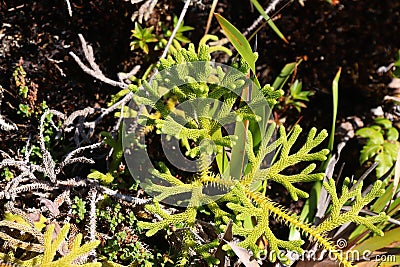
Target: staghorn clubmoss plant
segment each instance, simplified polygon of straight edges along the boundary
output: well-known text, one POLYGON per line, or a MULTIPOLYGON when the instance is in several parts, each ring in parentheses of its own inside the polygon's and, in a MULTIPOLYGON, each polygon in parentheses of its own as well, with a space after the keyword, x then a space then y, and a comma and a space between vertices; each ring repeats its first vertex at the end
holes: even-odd
MULTIPOLYGON (((265 240, 264 245, 268 244, 270 262, 275 262, 280 249, 302 253, 303 240, 288 241, 278 239, 271 230, 269 223, 271 216, 285 224, 294 226, 325 249, 333 252, 339 262, 345 266, 352 266, 351 262, 341 254, 327 236, 328 232, 346 221, 365 225, 381 234, 373 224, 388 219, 383 213, 378 216, 362 217, 358 215, 360 209, 382 193, 379 183, 375 184, 370 193, 364 197, 360 196, 361 185, 357 185, 356 190, 350 191, 344 185, 341 198, 337 196, 333 179, 324 185, 334 199, 331 217, 317 228, 301 221, 297 215, 287 210, 267 197, 265 188, 268 181, 276 182, 286 188, 293 200, 309 197, 307 193, 295 186, 296 183, 323 180, 324 173, 315 173, 316 166, 315 161, 325 161, 328 149, 316 149, 328 135, 325 130, 318 133, 315 127, 311 129, 306 139, 298 149, 294 148, 302 130, 297 124, 288 135, 283 125, 278 128, 278 137, 273 139, 276 125, 268 122, 268 116, 260 115, 256 112, 264 100, 270 106, 275 105, 282 92, 267 85, 257 91, 244 102, 243 97, 250 96, 242 93, 253 86, 244 78, 250 67, 241 60, 234 66, 238 71, 226 71, 219 67, 214 69, 206 62, 211 59, 209 46, 201 44, 196 52, 193 43, 186 49, 182 49, 166 59, 161 59, 158 70, 164 74, 157 74, 151 83, 143 82, 144 90, 137 90, 133 98, 136 106, 151 105, 151 110, 140 109, 135 120, 135 127, 141 126, 139 135, 132 136, 132 131, 125 127, 124 146, 132 149, 126 154, 128 166, 131 160, 135 162, 132 173, 140 182, 147 192, 154 196, 153 203, 145 206, 146 211, 156 215, 161 220, 153 222, 139 222, 138 226, 148 230, 146 235, 151 236, 164 229, 178 225, 183 232, 182 238, 180 266, 187 266, 194 251, 211 265, 218 264, 219 260, 213 257, 211 250, 217 247, 220 241, 216 240, 206 243, 199 241, 196 235, 196 221, 198 217, 198 207, 206 204, 214 216, 216 225, 223 231, 229 222, 233 220, 233 235, 241 237, 238 245, 253 252, 256 256, 263 250, 259 240, 265 240), (133 151, 143 149, 146 145, 137 141, 151 131, 159 135, 171 136, 179 140, 188 158, 197 159, 197 168, 190 177, 181 177, 172 169, 163 163, 149 166, 131 155, 133 151), (243 141, 243 150, 249 161, 243 165, 241 176, 235 179, 228 170, 233 166, 218 166, 218 170, 210 167, 210 154, 214 153, 228 160, 225 148, 232 148, 243 141), (234 134, 222 134, 222 125, 233 121, 242 122, 244 126, 244 135, 240 137, 234 134), (164 210, 160 202, 184 207, 183 211, 172 214, 164 210), (346 201, 355 197, 353 208, 348 212, 341 215, 340 210, 346 201), (299 173, 289 174, 285 172, 291 166, 308 163, 299 173), (207 99, 223 102, 216 109, 207 99), (187 103, 189 108, 178 110, 177 106, 187 103), (271 165, 265 164, 265 158, 272 158, 271 165), (259 128, 251 127, 258 123, 263 126, 259 128), (213 76, 214 82, 210 82, 209 76, 213 76)), ((132 123, 132 118, 127 117, 127 121, 132 123)))
POLYGON ((76 264, 73 262, 80 257, 88 253, 99 245, 100 241, 96 240, 85 244, 81 246, 82 238, 82 234, 80 233, 75 236, 70 245, 69 249, 69 253, 57 260, 54 260, 57 250, 65 239, 68 233, 70 226, 69 224, 65 224, 56 238, 52 242, 52 237, 55 226, 54 224, 51 224, 45 234, 45 238, 44 253, 43 258, 41 264, 42 267, 61 266, 85 266, 89 267, 91 266, 95 267, 96 266, 100 267, 102 263, 94 263, 76 264))
POLYGON ((14 253, 10 251, 6 254, 0 252, 0 260, 10 263, 16 264, 16 266, 22 266, 33 267, 37 266, 46 267, 64 267, 85 266, 89 267, 102 266, 102 263, 79 263, 81 257, 85 256, 99 245, 99 241, 95 241, 87 243, 81 246, 82 236, 80 233, 75 236, 70 238, 68 242, 65 241, 69 231, 70 226, 68 223, 63 226, 57 236, 53 239, 55 224, 50 224, 43 237, 43 235, 36 230, 38 229, 27 226, 23 223, 16 223, 6 220, 0 221, 0 226, 5 226, 21 232, 22 233, 29 233, 36 237, 39 241, 44 238, 39 244, 21 241, 21 236, 18 240, 0 231, 0 238, 10 243, 11 246, 15 248, 17 247, 34 253, 24 253, 25 256, 34 255, 27 259, 19 259, 14 257, 14 253), (56 259, 56 253, 62 249, 64 255, 56 259))
POLYGON ((351 187, 350 179, 346 178, 344 181, 340 197, 338 195, 335 183, 333 179, 330 179, 323 185, 332 198, 332 209, 330 213, 330 217, 320 224, 316 229, 319 232, 327 232, 347 223, 352 222, 363 225, 376 234, 380 236, 384 235, 383 231, 374 225, 383 222, 387 221, 389 217, 383 212, 379 213, 378 215, 366 218, 358 215, 361 210, 374 199, 379 197, 385 193, 385 191, 382 186, 383 182, 379 180, 374 183, 369 192, 364 195, 362 191, 363 182, 354 181, 354 185, 351 187), (351 203, 351 208, 346 212, 341 213, 341 211, 345 205, 351 203))

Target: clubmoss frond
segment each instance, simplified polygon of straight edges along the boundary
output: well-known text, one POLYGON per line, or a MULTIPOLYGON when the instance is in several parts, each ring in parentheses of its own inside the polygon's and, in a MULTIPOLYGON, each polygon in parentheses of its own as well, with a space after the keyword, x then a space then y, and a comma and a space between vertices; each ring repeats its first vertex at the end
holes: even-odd
POLYGON ((288 175, 281 173, 288 167, 293 166, 301 162, 314 161, 320 161, 325 160, 328 153, 328 149, 324 149, 312 153, 311 150, 318 146, 327 136, 327 132, 323 130, 316 137, 316 129, 314 128, 310 131, 306 141, 303 145, 297 152, 291 153, 291 149, 298 138, 302 130, 297 124, 288 138, 283 125, 279 129, 279 137, 275 142, 268 144, 272 135, 274 125, 270 125, 268 130, 266 136, 264 137, 259 150, 256 155, 251 151, 253 148, 252 137, 248 135, 248 139, 246 147, 249 155, 249 159, 252 166, 250 173, 243 178, 247 184, 259 181, 263 181, 272 180, 283 185, 287 189, 294 200, 298 200, 298 197, 308 198, 308 194, 294 186, 293 183, 300 182, 309 182, 323 179, 323 173, 312 173, 317 166, 313 163, 302 170, 300 174, 288 175), (261 163, 267 155, 277 148, 280 149, 279 156, 277 160, 268 168, 261 168, 261 163))
POLYGON ((8 264, 10 264, 10 267, 22 267, 20 266, 27 267, 40 266, 40 264, 42 261, 43 256, 42 254, 38 255, 33 258, 26 260, 20 260, 15 258, 9 254, 1 253, 0 251, 0 259, 1 259, 0 263, 2 263, 1 261, 5 262, 8 264))
MULTIPOLYGON (((27 251, 33 251, 41 254, 25 260, 21 260, 10 256, 10 254, 6 254, 0 253, 0 259, 8 262, 17 264, 19 266, 25 266, 34 267, 38 266, 43 267, 56 267, 60 266, 63 267, 86 266, 95 266, 100 267, 102 263, 89 263, 78 265, 74 263, 75 260, 87 254, 99 245, 100 241, 94 241, 81 246, 82 234, 75 236, 74 241, 69 249, 67 254, 55 260, 58 248, 66 244, 65 240, 69 230, 69 224, 65 224, 54 240, 53 237, 55 225, 54 224, 50 224, 44 235, 44 245, 25 242, 20 240, 16 240, 15 247, 12 242, 15 239, 8 236, 4 233, 0 231, 0 238, 1 238, 7 241, 16 248, 17 247, 21 248, 27 251)), ((27 226, 6 221, 1 221, 2 225, 23 231, 33 234, 35 232, 27 226)))
POLYGON ((158 167, 163 168, 163 172, 161 172, 155 169, 151 170, 150 173, 155 176, 162 180, 166 181, 169 185, 180 186, 186 185, 182 181, 178 179, 169 172, 165 165, 160 163, 158 167))
MULTIPOLYGON (((44 242, 43 235, 40 231, 44 225, 43 221, 37 222, 33 222, 29 217, 29 216, 22 211, 7 203, 6 208, 14 213, 8 212, 5 213, 4 220, 0 221, 0 227, 5 230, 0 231, 0 239, 4 240, 6 247, 15 249, 19 248, 26 251, 30 251, 40 253, 44 252, 44 242)), ((1 259, 5 260, 4 258, 1 259)))
POLYGON ((218 40, 218 36, 214 35, 206 34, 199 42, 199 51, 198 49, 199 56, 199 60, 209 61, 211 58, 209 54, 213 52, 218 51, 224 52, 228 55, 230 56, 232 55, 232 51, 229 49, 221 45, 213 46, 209 47, 205 45, 209 40, 216 41, 218 40), (208 48, 207 53, 206 53, 202 51, 206 46, 208 48))
POLYGON ((181 250, 181 256, 177 264, 177 265, 182 267, 187 266, 190 262, 190 250, 198 246, 194 239, 193 233, 189 230, 187 230, 185 229, 183 233, 182 243, 181 250))
POLYGON ((235 185, 235 181, 229 178, 222 178, 218 175, 219 176, 213 176, 209 174, 205 176, 203 176, 201 177, 200 182, 205 185, 219 186, 227 188, 230 188, 234 186, 235 185))
POLYGON ((210 251, 214 248, 218 247, 220 241, 216 239, 216 240, 210 242, 203 245, 197 246, 195 248, 196 253, 201 256, 201 258, 205 260, 209 265, 210 266, 215 266, 219 264, 220 262, 219 260, 213 257, 209 251, 210 251))
POLYGON ((271 86, 268 84, 261 88, 261 91, 268 102, 268 104, 272 107, 277 103, 277 99, 278 99, 285 94, 283 90, 276 90, 271 86))
MULTIPOLYGON (((283 221, 284 221, 294 226, 298 229, 307 234, 320 245, 325 249, 329 251, 335 255, 340 263, 347 267, 353 266, 344 256, 344 255, 337 250, 335 246, 331 243, 327 237, 323 235, 317 230, 313 228, 305 223, 300 221, 297 216, 291 215, 286 212, 281 210, 281 208, 266 198, 261 194, 257 192, 252 192, 246 189, 246 194, 256 203, 265 210, 269 211, 274 214, 283 221)), ((271 244, 271 240, 269 238, 270 246, 278 246, 278 244, 271 244)), ((296 249, 292 251, 299 251, 296 249)))
POLYGON ((9 246, 16 248, 20 248, 25 250, 28 251, 39 252, 43 252, 44 248, 43 245, 39 244, 29 243, 31 242, 25 242, 21 240, 13 238, 13 237, 6 234, 7 233, 0 232, 0 239, 4 240, 4 241, 8 242, 9 246))
MULTIPOLYGON (((298 216, 268 199, 265 195, 253 191, 254 185, 271 180, 281 184, 286 188, 295 201, 300 197, 308 197, 307 193, 296 187, 294 183, 315 181, 323 179, 323 173, 315 172, 316 168, 314 161, 322 161, 326 159, 328 149, 316 149, 327 136, 325 129, 318 133, 316 129, 312 128, 303 144, 293 152, 302 130, 297 124, 289 135, 283 126, 276 129, 276 124, 268 122, 268 109, 265 114, 258 115, 254 112, 265 107, 265 102, 272 107, 283 92, 267 85, 254 91, 250 102, 242 99, 244 89, 253 88, 250 81, 246 76, 249 70, 248 64, 241 58, 233 64, 237 71, 220 67, 213 69, 210 64, 196 61, 210 58, 208 54, 212 51, 203 40, 197 51, 192 44, 188 49, 180 49, 166 59, 161 59, 158 70, 167 72, 156 77, 162 89, 145 85, 147 94, 139 91, 137 95, 138 104, 153 102, 152 108, 159 116, 147 115, 150 120, 146 125, 154 125, 158 134, 166 134, 179 139, 188 156, 200 160, 199 171, 191 177, 180 180, 173 176, 166 167, 150 171, 156 181, 147 188, 154 193, 154 203, 144 207, 147 211, 158 216, 159 222, 138 222, 140 227, 148 230, 146 235, 151 236, 172 225, 179 226, 183 232, 181 260, 178 264, 182 266, 189 263, 193 251, 205 258, 209 258, 209 249, 218 244, 218 240, 202 246, 195 239, 194 232, 198 206, 206 204, 214 215, 216 224, 221 231, 232 220, 232 234, 241 238, 239 245, 256 253, 260 251, 260 240, 264 240, 271 252, 270 260, 275 262, 279 249, 301 252, 302 240, 287 241, 278 239, 272 232, 269 225, 270 219, 274 218, 283 224, 292 225, 325 249, 333 252, 340 263, 347 267, 351 266, 350 262, 337 252, 336 248, 326 236, 326 231, 319 230, 300 220, 298 216), (233 123, 255 123, 261 120, 259 125, 265 127, 258 132, 248 131, 243 136, 248 164, 243 177, 236 181, 220 173, 213 173, 209 167, 210 155, 225 150, 220 148, 234 147, 239 137, 227 134, 222 135, 221 127, 233 123), (164 211, 158 201, 174 200, 180 206, 185 208, 173 214, 164 211), (285 174, 286 169, 304 162, 310 163, 295 174, 285 174), (207 189, 221 189, 222 195, 207 195, 207 189), (184 103, 189 104, 185 111, 177 106, 184 103), (179 203, 179 195, 184 196, 185 204, 179 203), (265 164, 265 159, 273 158, 271 165, 265 164), (244 225, 251 219, 253 226, 244 225), (276 130, 278 131, 277 139, 273 139, 276 130), (213 104, 206 99, 214 99, 213 104), (216 147, 210 146, 209 141, 213 143, 216 147), (161 100, 153 100, 153 96, 161 100), (226 212, 227 207, 232 212, 226 212)), ((355 202, 356 207, 363 206, 364 202, 355 202)), ((223 157, 229 158, 226 153, 223 157)))
POLYGON ((197 212, 197 209, 194 207, 188 207, 184 212, 171 215, 162 210, 158 203, 151 205, 145 205, 145 209, 151 213, 161 216, 163 220, 156 222, 138 222, 138 226, 144 229, 150 229, 146 233, 147 236, 152 236, 162 229, 167 229, 171 225, 175 225, 184 222, 188 224, 194 224, 197 212))
POLYGON ((374 199, 381 196, 384 192, 381 181, 379 180, 374 183, 370 191, 364 196, 362 194, 362 190, 363 182, 357 183, 354 189, 349 189, 349 180, 347 177, 342 188, 341 197, 338 196, 334 180, 332 178, 323 184, 328 193, 331 195, 332 201, 332 209, 329 217, 317 227, 317 231, 322 232, 327 232, 346 223, 353 222, 365 226, 378 235, 383 236, 383 231, 374 225, 375 224, 387 221, 389 217, 383 212, 375 216, 367 217, 360 216, 359 212, 374 199), (341 212, 344 205, 351 203, 351 209, 346 212, 341 212))
MULTIPOLYGON (((54 260, 57 250, 60 246, 67 236, 69 229, 69 224, 65 224, 62 228, 60 232, 57 236, 53 242, 52 237, 54 231, 55 225, 51 224, 47 230, 44 237, 45 241, 45 248, 43 258, 40 267, 53 267, 63 266, 67 267, 78 266, 72 263, 75 259, 88 253, 99 245, 100 241, 97 240, 92 242, 87 243, 82 246, 80 245, 82 240, 82 234, 78 234, 75 238, 70 249, 68 254, 55 261, 54 260)), ((95 266, 100 267, 102 263, 87 263, 79 266, 95 266)))

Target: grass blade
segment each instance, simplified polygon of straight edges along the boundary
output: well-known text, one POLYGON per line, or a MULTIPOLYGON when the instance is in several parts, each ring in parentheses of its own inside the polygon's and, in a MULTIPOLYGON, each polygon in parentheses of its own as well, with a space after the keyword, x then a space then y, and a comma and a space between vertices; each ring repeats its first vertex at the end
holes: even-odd
POLYGON ((265 12, 261 5, 259 4, 257 0, 251 0, 251 1, 261 15, 266 21, 271 28, 285 43, 289 43, 288 42, 284 35, 282 34, 273 21, 265 12))
POLYGON ((301 61, 289 63, 284 66, 281 71, 279 75, 274 81, 272 87, 276 89, 282 89, 282 88, 285 84, 294 71, 296 67, 296 66, 300 64, 302 60, 299 60, 301 61))
POLYGON ((226 36, 238 52, 247 63, 250 67, 254 74, 256 73, 255 67, 255 63, 257 59, 257 57, 253 52, 251 47, 247 39, 243 36, 241 32, 227 20, 219 14, 215 14, 218 21, 226 36))
POLYGON ((355 246, 351 249, 363 252, 368 250, 372 252, 381 249, 389 247, 394 247, 399 246, 400 242, 398 238, 400 235, 400 227, 398 227, 387 232, 386 231, 384 236, 374 236, 355 246))
MULTIPOLYGON (((341 68, 340 67, 334 79, 332 84, 333 104, 333 112, 332 123, 331 132, 328 145, 328 148, 331 152, 333 149, 334 141, 334 137, 336 121, 338 105, 338 85, 340 77, 341 72, 341 68)), ((329 159, 330 158, 326 159, 329 160, 329 159)))
MULTIPOLYGON (((307 199, 300 215, 300 219, 309 222, 313 220, 315 216, 317 209, 318 202, 320 202, 320 195, 323 194, 325 199, 327 196, 326 190, 322 186, 322 181, 317 181, 311 190, 309 199, 307 199)), ((332 83, 333 107, 333 112, 331 132, 328 144, 328 148, 331 152, 333 150, 335 129, 337 113, 338 105, 338 85, 340 77, 341 71, 340 67, 332 83)), ((289 239, 292 240, 298 239, 300 233, 295 227, 291 227, 289 235, 289 239)), ((321 167, 322 171, 326 171, 328 164, 331 161, 332 155, 330 152, 327 159, 321 167)), ((341 151, 338 151, 338 159, 341 151)), ((323 200, 326 201, 326 199, 323 200)))

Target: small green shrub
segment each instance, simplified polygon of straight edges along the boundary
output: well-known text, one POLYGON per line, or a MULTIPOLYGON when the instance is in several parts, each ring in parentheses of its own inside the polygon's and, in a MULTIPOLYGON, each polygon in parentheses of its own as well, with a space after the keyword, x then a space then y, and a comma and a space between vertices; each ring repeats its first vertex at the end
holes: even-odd
POLYGON ((153 26, 148 28, 142 28, 139 23, 135 22, 135 28, 132 32, 131 38, 135 39, 130 43, 131 49, 132 50, 139 48, 146 54, 150 53, 149 52, 149 48, 147 44, 157 42, 158 40, 156 35, 151 32, 155 29, 154 28, 153 26))
MULTIPOLYGON (((137 106, 153 103, 151 112, 142 114, 136 118, 143 128, 142 133, 166 134, 179 139, 186 157, 200 160, 200 169, 190 178, 181 179, 167 165, 160 162, 145 175, 146 179, 140 184, 146 191, 154 196, 153 203, 144 206, 148 212, 156 215, 160 220, 154 222, 142 221, 138 222, 138 227, 147 229, 146 236, 152 236, 173 226, 183 233, 179 266, 186 266, 192 259, 193 251, 210 265, 218 264, 219 260, 210 255, 210 249, 218 247, 220 241, 216 240, 206 243, 199 242, 194 235, 201 205, 207 205, 220 232, 226 230, 228 224, 233 223, 232 231, 234 236, 239 236, 241 241, 236 245, 252 252, 257 257, 263 252, 258 242, 264 238, 270 251, 269 260, 275 262, 280 249, 302 253, 303 239, 286 241, 276 237, 270 227, 270 216, 275 217, 284 224, 292 225, 325 249, 333 252, 339 262, 347 267, 352 266, 351 261, 338 252, 334 244, 326 237, 328 232, 343 224, 352 222, 365 225, 378 234, 383 234, 373 225, 388 219, 385 213, 365 218, 359 215, 360 209, 382 193, 380 182, 375 184, 370 194, 362 197, 360 184, 355 190, 350 190, 347 184, 343 185, 342 196, 337 196, 334 180, 330 179, 324 186, 334 199, 331 217, 319 226, 314 227, 302 222, 299 218, 266 196, 267 183, 271 181, 281 184, 295 201, 308 197, 308 193, 298 188, 295 183, 322 180, 324 173, 314 171, 316 167, 315 161, 324 161, 329 150, 317 148, 327 136, 325 129, 318 133, 315 128, 311 129, 306 139, 296 146, 302 129, 297 124, 289 134, 283 126, 279 126, 276 140, 270 139, 276 127, 274 123, 267 124, 268 117, 259 117, 250 110, 262 98, 273 107, 282 95, 282 91, 267 85, 259 89, 263 94, 246 103, 228 88, 233 88, 239 92, 248 85, 243 77, 251 70, 243 59, 234 65, 238 72, 217 70, 214 78, 218 85, 200 82, 215 72, 204 61, 210 61, 210 51, 207 45, 201 45, 196 52, 194 45, 190 44, 188 49, 182 49, 166 59, 161 59, 159 71, 167 70, 167 76, 157 81, 172 81, 165 87, 174 89, 166 93, 159 88, 157 82, 143 83, 145 91, 138 91, 132 96, 137 106), (232 155, 240 156, 239 152, 234 150, 234 144, 243 139, 244 150, 249 161, 242 169, 232 156, 228 167, 219 165, 217 170, 203 164, 209 147, 202 147, 203 140, 212 140, 216 146, 215 153, 222 158, 226 157, 223 147, 232 148, 232 155), (265 133, 250 126, 247 131, 241 132, 235 130, 236 137, 219 135, 222 126, 208 117, 209 112, 216 112, 218 118, 233 116, 239 121, 248 121, 249 125, 258 121, 266 123, 265 133), (169 114, 174 111, 175 103, 182 103, 186 101, 208 99, 223 100, 223 106, 219 109, 214 110, 206 104, 194 105, 195 114, 190 114, 191 108, 176 117, 169 114), (171 214, 163 209, 162 202, 169 199, 178 199, 179 194, 188 194, 185 207, 171 214), (209 187, 230 188, 220 199, 211 202, 205 188, 209 187), (339 213, 343 205, 348 199, 356 197, 353 209, 345 214, 339 213), (284 171, 291 166, 308 163, 297 172, 289 175, 284 171), (271 153, 275 153, 271 164, 266 167, 262 163, 271 153), (225 171, 230 168, 232 172, 238 165, 240 170, 230 177, 225 175, 225 171), (179 124, 179 116, 187 117, 188 121, 185 125, 179 124)), ((142 147, 130 136, 126 136, 124 147, 142 147)), ((304 100, 309 95, 301 95, 298 86, 294 91, 298 94, 298 98, 304 100)), ((285 262, 289 259, 280 257, 280 262, 285 262)), ((148 168, 139 164, 137 168, 148 168)), ((133 156, 129 156, 126 161, 132 160, 133 156)), ((141 175, 133 171, 132 175, 141 175)))
MULTIPOLYGON (((158 43, 154 46, 154 50, 160 50, 166 47, 168 40, 172 35, 173 31, 168 28, 164 23, 160 22, 161 32, 159 35, 153 34, 154 27, 142 28, 136 21, 135 28, 132 32, 131 38, 135 38, 130 44, 132 50, 139 48, 146 54, 150 52, 149 45, 151 43, 158 43)), ((172 41, 172 44, 169 50, 170 53, 174 53, 182 48, 181 44, 185 44, 191 41, 183 34, 194 29, 192 26, 187 26, 182 23, 178 29, 172 41)), ((173 25, 175 29, 178 19, 175 15, 173 18, 173 25)))

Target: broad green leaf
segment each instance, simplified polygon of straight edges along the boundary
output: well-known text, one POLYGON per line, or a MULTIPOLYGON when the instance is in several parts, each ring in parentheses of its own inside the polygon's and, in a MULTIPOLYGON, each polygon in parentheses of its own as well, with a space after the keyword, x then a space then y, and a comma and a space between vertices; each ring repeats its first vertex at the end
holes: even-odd
MULTIPOLYGON (((215 14, 216 17, 224 33, 238 52, 246 62, 254 74, 256 73, 255 67, 255 63, 257 56, 253 52, 249 43, 245 37, 241 33, 241 32, 228 21, 219 14, 215 14)), ((232 156, 231 160, 230 169, 231 176, 237 178, 237 179, 241 177, 243 170, 244 157, 245 151, 244 151, 246 139, 247 126, 240 124, 236 124, 234 135, 238 137, 237 143, 232 149, 232 156)))
POLYGON ((372 145, 368 145, 364 146, 360 153, 360 164, 362 164, 368 160, 372 158, 382 150, 382 146, 381 145, 371 144, 372 145))
POLYGON ((295 68, 299 63, 295 62, 291 63, 289 63, 284 66, 279 75, 275 80, 272 86, 273 88, 278 89, 282 89, 282 88, 288 79, 289 77, 293 72, 295 68))
POLYGON ((353 248, 351 249, 361 252, 361 253, 368 250, 372 252, 386 247, 392 247, 397 244, 398 247, 400 244, 399 238, 400 234, 400 227, 398 227, 396 228, 384 233, 384 236, 374 236, 357 245, 353 248))
POLYGON ((256 73, 255 67, 255 63, 258 57, 254 54, 250 45, 246 38, 244 37, 240 31, 227 20, 219 14, 215 14, 218 21, 226 36, 238 52, 247 63, 250 67, 254 74, 256 73))
POLYGON ((265 12, 261 5, 259 4, 257 0, 251 0, 254 6, 265 20, 268 24, 281 39, 286 43, 288 43, 288 42, 284 35, 282 34, 273 21, 265 12))
POLYGON ((196 28, 189 26, 181 26, 179 30, 179 32, 184 32, 193 30, 196 28))
POLYGON ((384 194, 379 197, 372 206, 371 209, 372 212, 378 213, 382 211, 386 205, 391 199, 391 192, 393 188, 393 184, 390 184, 386 189, 384 194))
MULTIPOLYGON (((317 205, 320 198, 322 187, 322 181, 316 181, 313 186, 310 193, 310 197, 306 201, 300 216, 300 219, 303 221, 312 222, 315 218, 315 214, 317 210, 317 205)), ((338 106, 339 81, 341 72, 341 68, 339 68, 332 83, 333 110, 331 132, 329 137, 328 148, 331 152, 333 150, 334 140, 334 136, 336 123, 336 119, 338 106)), ((289 238, 293 238, 289 240, 291 240, 299 239, 301 234, 293 225, 290 229, 289 238)), ((330 153, 325 161, 321 166, 320 169, 325 172, 331 157, 330 153)))
POLYGON ((392 124, 391 121, 385 118, 376 118, 374 121, 375 124, 380 125, 384 127, 386 129, 392 128, 392 124))
POLYGON ((397 129, 393 127, 391 128, 389 128, 386 133, 387 139, 388 140, 393 141, 397 141, 399 138, 399 133, 397 129))
POLYGON ((389 252, 389 253, 378 252, 377 255, 380 255, 376 258, 372 258, 374 259, 370 261, 357 262, 357 267, 398 267, 400 264, 400 255, 393 254, 389 252))
POLYGON ((386 259, 389 259, 389 256, 390 256, 390 260, 384 261, 380 261, 376 264, 380 267, 396 267, 400 266, 400 255, 396 254, 391 254, 386 257, 386 259))
POLYGON ((239 180, 242 176, 244 168, 245 156, 246 135, 247 129, 245 123, 239 123, 241 122, 237 123, 234 131, 234 135, 238 137, 237 142, 236 140, 236 145, 232 147, 231 155, 230 168, 230 175, 235 179, 239 180))
POLYGON ((356 135, 357 135, 363 138, 367 138, 368 139, 367 143, 370 144, 382 144, 384 143, 384 139, 382 134, 378 131, 369 127, 365 127, 367 128, 362 128, 356 131, 356 135))
POLYGON ((391 198, 392 199, 394 198, 397 192, 398 187, 400 180, 400 150, 397 142, 396 145, 396 156, 393 160, 395 161, 394 174, 393 181, 392 179, 393 188, 391 198))
POLYGON ((384 152, 377 155, 375 159, 375 161, 379 162, 379 163, 376 169, 376 173, 378 178, 382 177, 384 174, 388 172, 393 165, 393 161, 390 155, 384 151, 384 152))
POLYGON ((397 156, 398 149, 398 145, 396 143, 392 143, 386 142, 383 145, 383 149, 385 153, 389 154, 393 162, 396 160, 397 156))
POLYGON ((309 101, 309 98, 308 97, 313 95, 314 93, 310 91, 303 91, 295 95, 296 99, 297 99, 305 101, 309 101))

